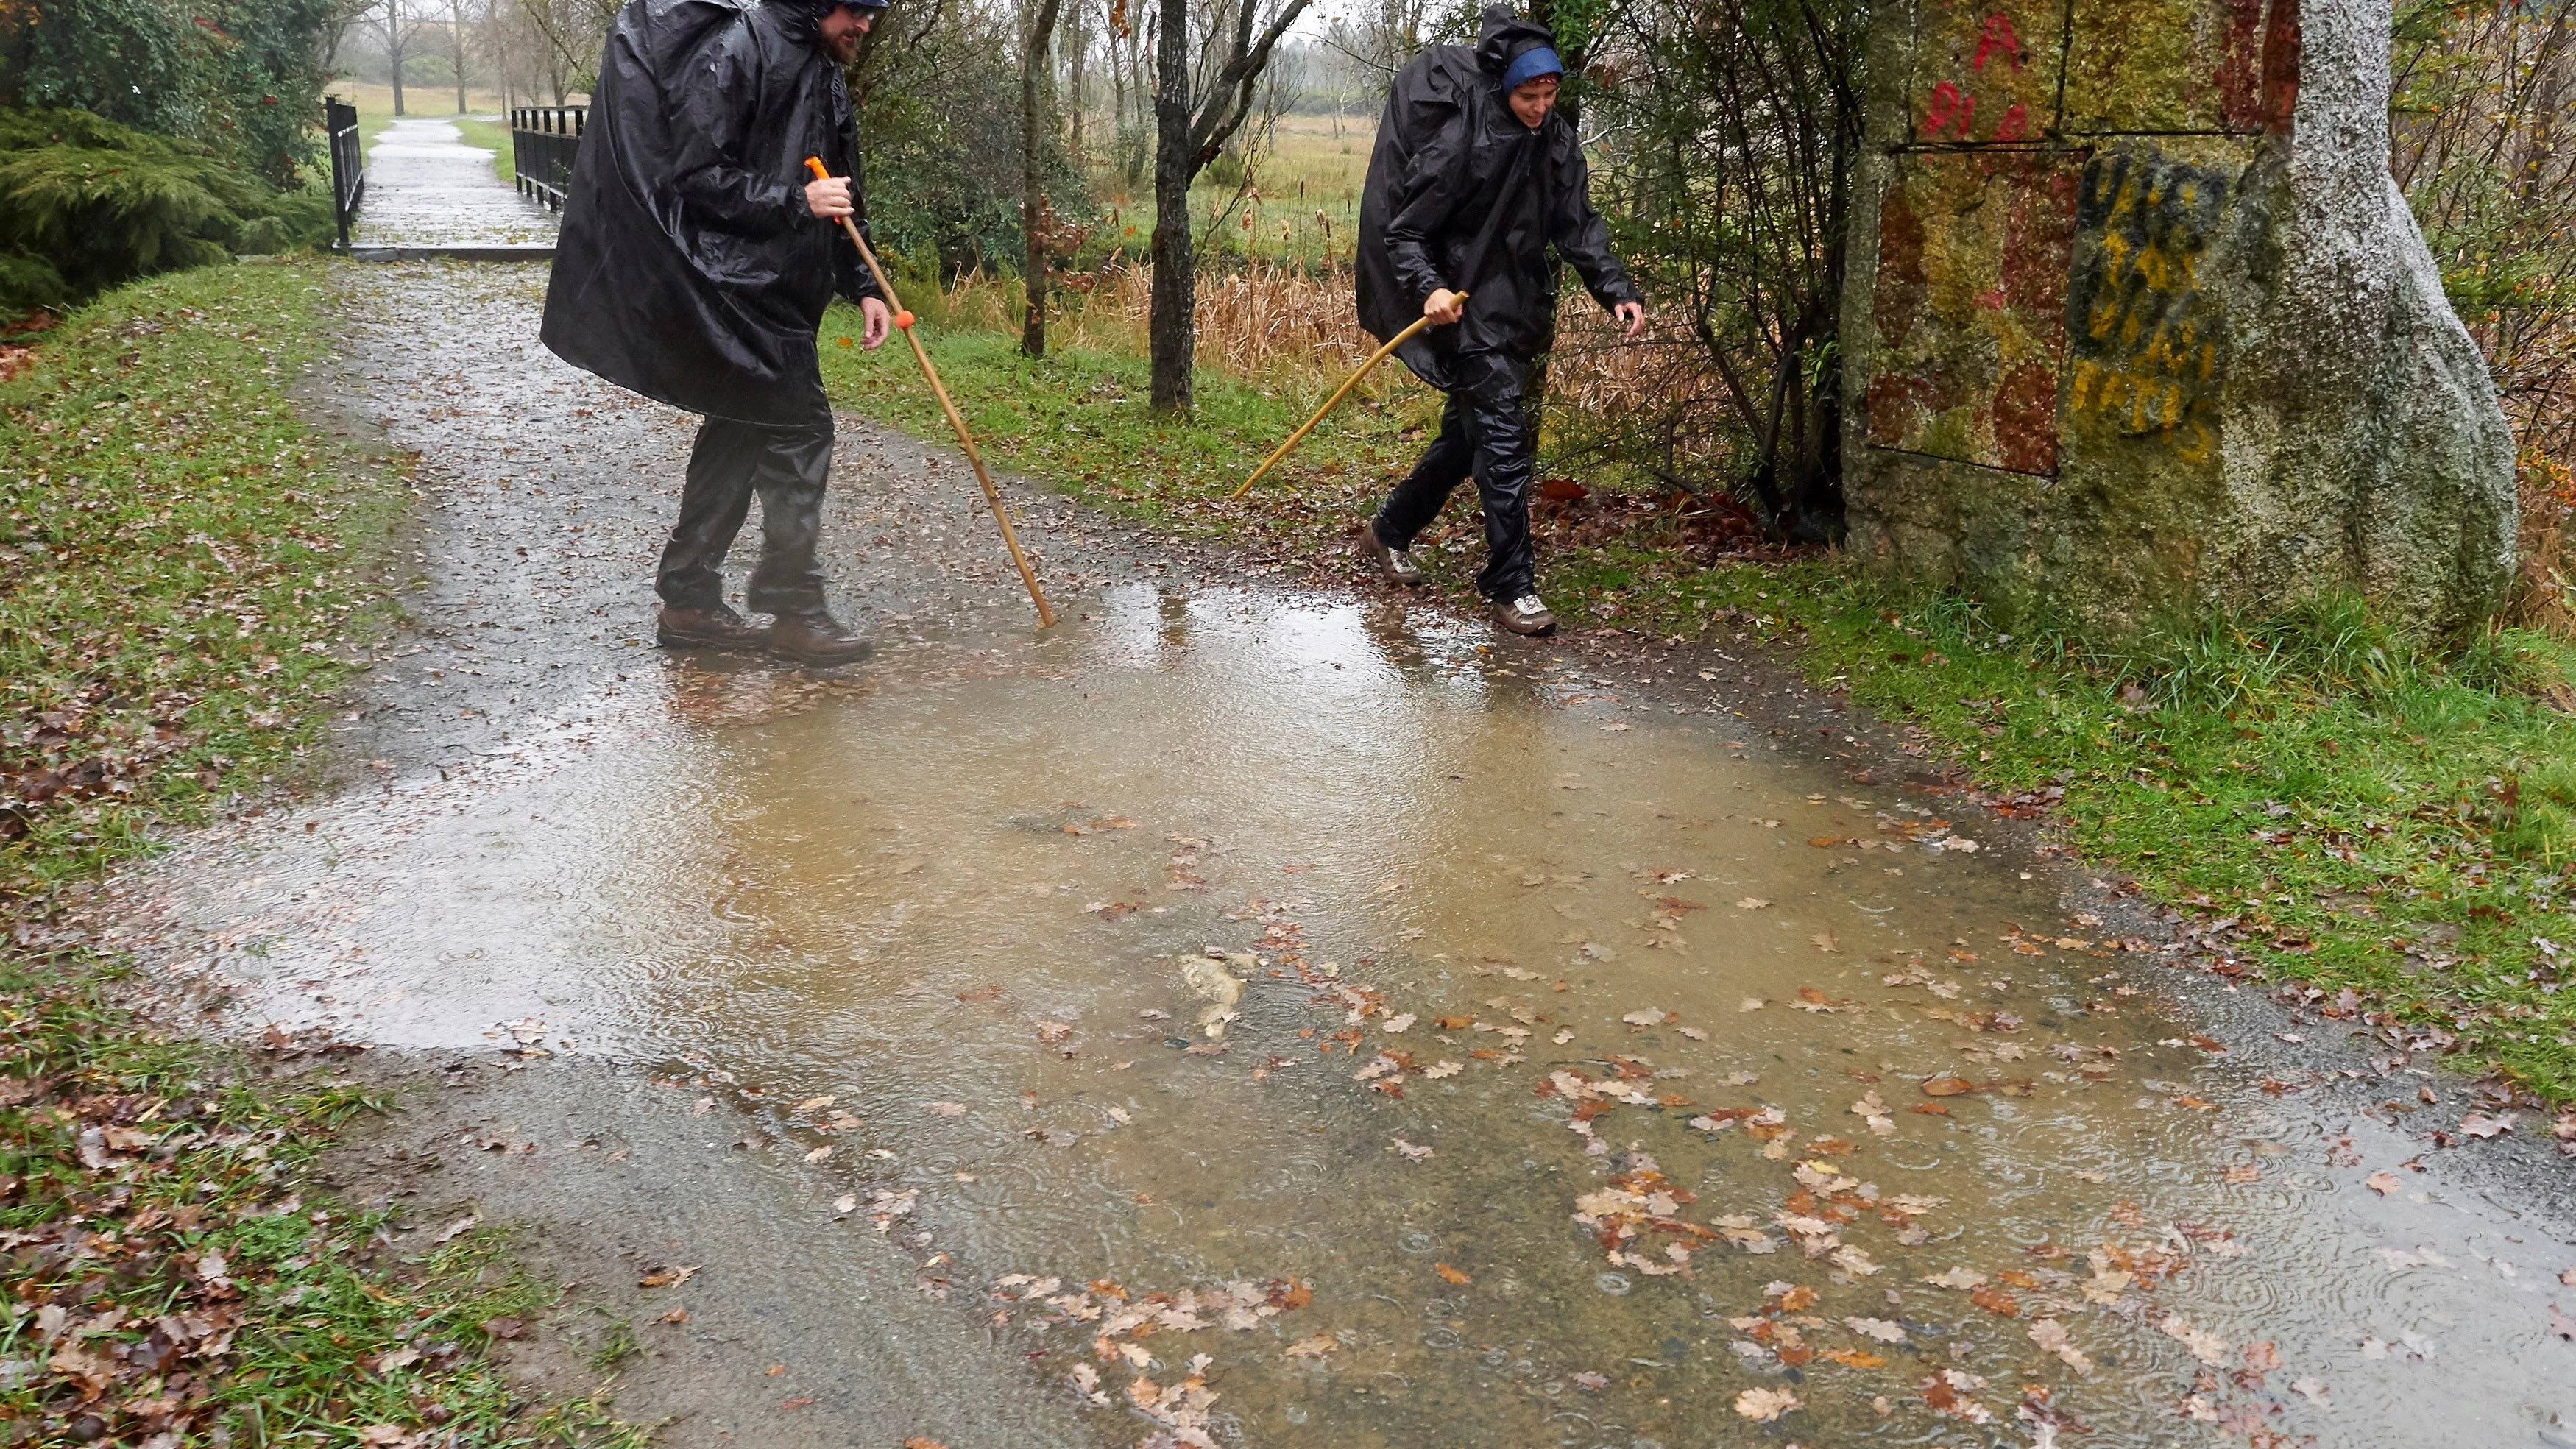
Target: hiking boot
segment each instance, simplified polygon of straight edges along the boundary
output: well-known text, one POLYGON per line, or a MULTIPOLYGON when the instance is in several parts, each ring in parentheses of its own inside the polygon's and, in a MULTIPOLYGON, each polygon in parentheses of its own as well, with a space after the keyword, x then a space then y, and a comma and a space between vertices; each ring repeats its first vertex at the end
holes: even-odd
POLYGON ((866 656, 873 649, 869 641, 821 610, 810 613, 780 615, 767 633, 768 651, 804 664, 821 667, 851 663, 866 656))
POLYGON ((1536 594, 1525 594, 1507 603, 1499 600, 1490 603, 1490 611, 1495 623, 1510 631, 1525 636, 1542 636, 1553 632, 1556 627, 1556 619, 1536 594))
POLYGON ((728 606, 720 602, 711 609, 687 609, 664 605, 657 618, 657 642, 665 648, 706 648, 757 651, 766 645, 770 631, 750 623, 728 606))
POLYGON ((1373 517, 1362 522, 1363 551, 1387 581, 1401 585, 1420 585, 1423 581, 1423 573, 1411 558, 1408 549, 1390 547, 1380 540, 1373 517))

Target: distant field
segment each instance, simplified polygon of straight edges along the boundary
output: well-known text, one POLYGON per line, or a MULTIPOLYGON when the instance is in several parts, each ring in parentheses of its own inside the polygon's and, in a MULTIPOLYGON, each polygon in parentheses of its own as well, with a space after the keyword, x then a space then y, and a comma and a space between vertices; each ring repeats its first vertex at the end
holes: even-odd
MULTIPOLYGON (((1236 178, 1222 163, 1202 174, 1192 193, 1193 213, 1204 241, 1257 259, 1315 263, 1347 260, 1353 252, 1359 195, 1374 137, 1375 119, 1292 116, 1280 118, 1264 146, 1254 149, 1246 174, 1236 178)), ((1100 165, 1092 170, 1092 183, 1105 212, 1102 240, 1133 255, 1144 248, 1152 230, 1150 189, 1130 190, 1115 169, 1100 165)))

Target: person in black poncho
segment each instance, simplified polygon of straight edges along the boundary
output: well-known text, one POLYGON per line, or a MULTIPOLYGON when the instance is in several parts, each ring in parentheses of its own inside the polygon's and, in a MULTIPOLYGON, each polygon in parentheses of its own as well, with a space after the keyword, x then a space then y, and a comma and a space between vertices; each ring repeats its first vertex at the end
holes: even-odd
POLYGON ((1362 199, 1357 282, 1360 321, 1383 341, 1424 315, 1435 323, 1397 352, 1413 372, 1448 394, 1438 438, 1362 529, 1363 546, 1386 578, 1413 585, 1423 577, 1407 551, 1459 483, 1472 476, 1479 485, 1488 555, 1477 582, 1497 624, 1518 634, 1545 634, 1556 622, 1536 594, 1528 499, 1535 449, 1523 401, 1529 365, 1553 333, 1558 258, 1574 267, 1597 302, 1639 334, 1646 314, 1639 292, 1609 247, 1606 227, 1589 200, 1588 173, 1575 129, 1554 109, 1563 68, 1549 31, 1497 5, 1485 11, 1476 47, 1432 47, 1396 77, 1362 199))
POLYGON ((868 348, 884 342, 891 316, 837 223, 859 212, 854 120, 841 72, 887 0, 631 0, 611 27, 567 201, 540 335, 564 360, 651 398, 704 416, 688 467, 678 522, 660 560, 658 639, 666 646, 759 649, 822 666, 861 658, 869 645, 827 612, 818 557, 820 514, 832 446, 832 413, 821 382, 815 332, 835 292, 860 304, 868 348), (763 509, 762 549, 745 591, 749 609, 776 617, 764 630, 726 605, 721 565, 756 493, 763 509), (807 180, 806 156, 823 157, 834 179, 807 180))

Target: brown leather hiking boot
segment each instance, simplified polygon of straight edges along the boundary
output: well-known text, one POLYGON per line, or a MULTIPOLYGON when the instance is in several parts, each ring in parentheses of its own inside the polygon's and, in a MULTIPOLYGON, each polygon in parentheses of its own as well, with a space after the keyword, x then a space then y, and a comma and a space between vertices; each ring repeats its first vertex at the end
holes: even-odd
POLYGON ((720 603, 711 610, 682 609, 664 605, 657 618, 657 642, 666 648, 708 648, 758 651, 766 645, 770 630, 749 623, 731 608, 720 603))
POLYGON ((853 662, 871 653, 872 643, 821 610, 809 614, 779 615, 767 634, 767 648, 773 653, 812 666, 825 667, 853 662))
POLYGON ((1391 547, 1381 540, 1372 517, 1363 520, 1360 531, 1363 552, 1387 581, 1401 585, 1420 585, 1423 581, 1422 571, 1410 556, 1409 550, 1391 547))
POLYGON ((1490 603, 1490 614, 1498 625, 1516 634, 1535 637, 1552 633, 1558 625, 1554 616, 1535 594, 1526 594, 1509 601, 1495 600, 1490 603))

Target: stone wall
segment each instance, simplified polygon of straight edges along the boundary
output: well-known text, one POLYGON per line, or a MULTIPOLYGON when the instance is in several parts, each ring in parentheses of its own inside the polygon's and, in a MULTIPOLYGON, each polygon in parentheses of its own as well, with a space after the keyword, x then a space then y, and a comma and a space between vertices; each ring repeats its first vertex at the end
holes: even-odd
POLYGON ((1881 0, 1869 57, 1869 142, 1857 184, 1844 313, 1847 494, 1853 551, 1882 567, 1976 590, 2009 618, 2046 612, 2113 629, 2215 604, 2263 612, 2318 588, 2358 589, 2427 632, 2458 633, 2500 606, 2513 574, 2513 447, 2484 362, 2443 298, 2435 266, 2387 169, 2389 0, 1881 0))

